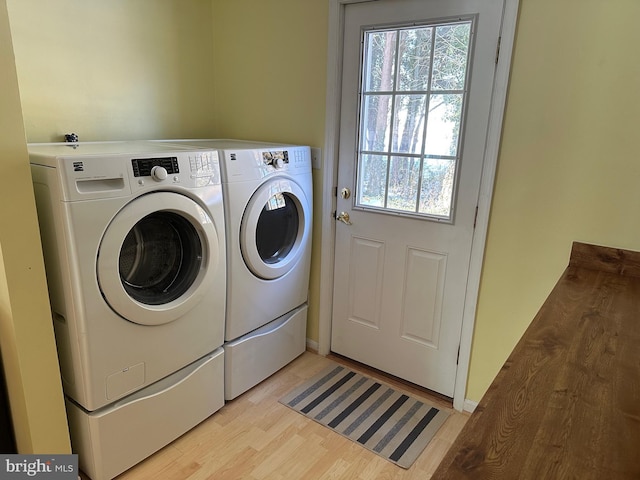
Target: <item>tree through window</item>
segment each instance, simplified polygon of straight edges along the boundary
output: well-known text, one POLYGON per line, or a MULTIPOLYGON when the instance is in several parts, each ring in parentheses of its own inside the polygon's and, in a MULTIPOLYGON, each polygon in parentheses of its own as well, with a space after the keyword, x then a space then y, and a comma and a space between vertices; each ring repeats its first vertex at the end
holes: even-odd
POLYGON ((444 219, 451 219, 456 170, 460 155, 460 133, 465 101, 472 21, 459 21, 448 23, 415 27, 365 31, 362 83, 361 91, 358 160, 357 206, 381 209, 444 219))

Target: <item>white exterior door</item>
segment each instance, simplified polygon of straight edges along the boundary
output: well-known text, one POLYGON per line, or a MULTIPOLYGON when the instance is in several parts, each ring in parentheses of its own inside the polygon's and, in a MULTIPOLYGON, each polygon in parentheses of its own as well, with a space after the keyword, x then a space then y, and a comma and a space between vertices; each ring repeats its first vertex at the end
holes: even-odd
POLYGON ((487 133, 504 0, 381 0, 347 5, 345 11, 339 151, 331 350, 422 386, 453 397, 469 265, 487 133))

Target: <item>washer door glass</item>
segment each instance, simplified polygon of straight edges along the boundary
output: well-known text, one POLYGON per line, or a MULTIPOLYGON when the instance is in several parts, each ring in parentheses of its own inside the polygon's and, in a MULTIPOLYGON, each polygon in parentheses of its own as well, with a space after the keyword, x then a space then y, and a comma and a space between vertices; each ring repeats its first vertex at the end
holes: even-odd
POLYGON ((192 200, 178 193, 158 192, 142 196, 127 204, 113 219, 106 230, 100 245, 97 262, 98 282, 104 298, 111 308, 122 317, 132 322, 147 325, 159 325, 178 319, 202 300, 211 290, 217 269, 224 264, 225 259, 221 258, 217 232, 211 218, 205 210, 192 200))
POLYGON ((119 273, 124 290, 134 299, 148 305, 160 305, 168 303, 182 296, 193 284, 202 266, 203 256, 203 246, 195 227, 183 217, 173 212, 162 211, 150 214, 138 221, 126 236, 119 255, 119 273))
POLYGON ((248 203, 243 216, 240 231, 241 250, 245 263, 252 273, 258 277, 269 280, 281 277, 294 267, 303 254, 309 240, 311 224, 311 205, 302 189, 295 181, 284 179, 274 179, 262 185, 253 195, 248 203))

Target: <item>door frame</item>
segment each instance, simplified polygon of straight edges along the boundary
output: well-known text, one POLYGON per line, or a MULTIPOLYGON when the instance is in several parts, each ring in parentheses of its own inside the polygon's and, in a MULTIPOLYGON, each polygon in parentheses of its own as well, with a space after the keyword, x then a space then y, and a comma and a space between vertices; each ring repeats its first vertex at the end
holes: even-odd
MULTIPOLYGON (((473 411, 475 403, 465 399, 477 305, 493 189, 494 185, 509 78, 519 6, 519 0, 505 0, 501 32, 500 49, 494 80, 494 84, 477 209, 476 227, 473 234, 460 343, 459 363, 455 381, 453 405, 456 410, 473 411)), ((334 215, 336 200, 335 191, 337 184, 339 127, 341 94, 343 36, 345 9, 346 5, 378 0, 330 0, 329 8, 325 135, 323 159, 323 188, 321 210, 321 251, 322 265, 320 276, 318 353, 325 356, 330 352, 335 250, 335 220, 334 215)))

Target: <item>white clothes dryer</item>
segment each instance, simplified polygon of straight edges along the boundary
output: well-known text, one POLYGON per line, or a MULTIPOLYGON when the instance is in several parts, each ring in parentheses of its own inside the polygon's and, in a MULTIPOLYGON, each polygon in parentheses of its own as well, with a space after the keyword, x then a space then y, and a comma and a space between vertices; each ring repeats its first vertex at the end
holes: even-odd
POLYGON ((149 142, 98 142, 71 144, 29 144, 29 152, 59 358, 74 450, 79 451, 81 468, 95 480, 114 477, 174 439, 220 408, 224 404, 223 381, 226 272, 226 242, 221 179, 217 152, 190 151, 149 142))
POLYGON ((311 255, 312 211, 312 177, 310 147, 231 140, 183 140, 176 144, 219 151, 221 166, 227 227, 227 259, 228 280, 225 340, 225 395, 227 400, 234 398, 266 378, 302 353, 306 347, 307 304, 311 255))

